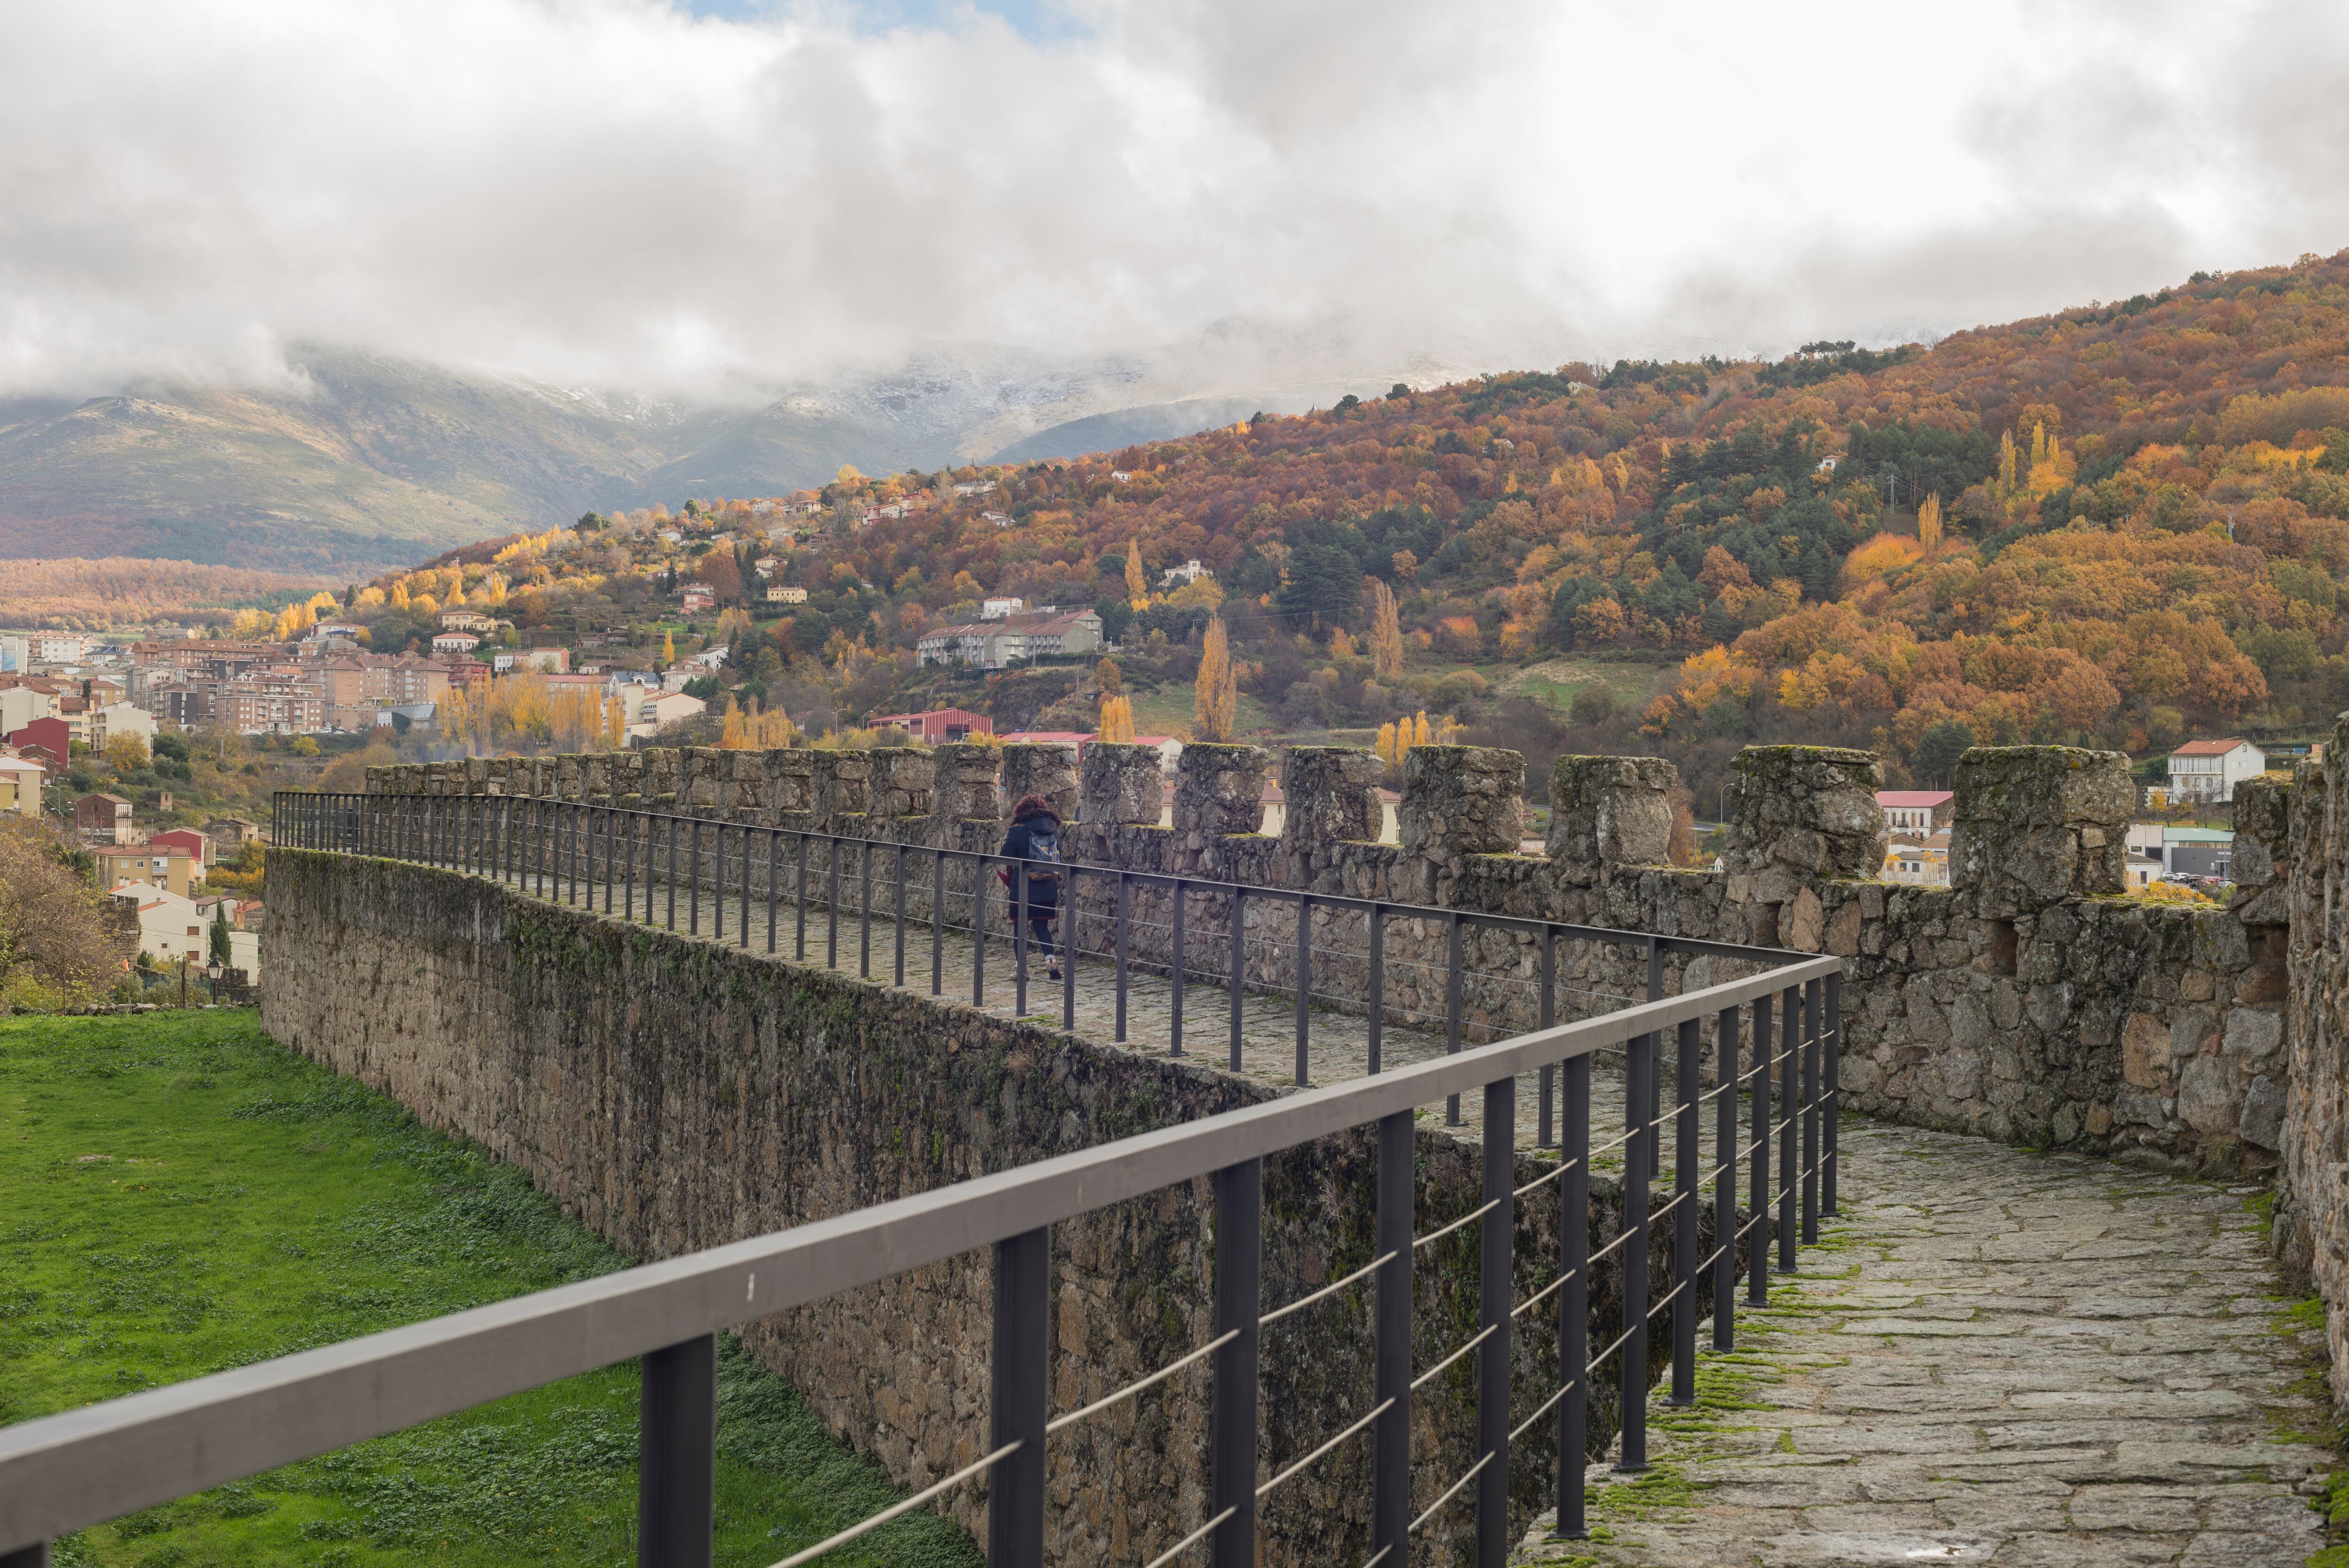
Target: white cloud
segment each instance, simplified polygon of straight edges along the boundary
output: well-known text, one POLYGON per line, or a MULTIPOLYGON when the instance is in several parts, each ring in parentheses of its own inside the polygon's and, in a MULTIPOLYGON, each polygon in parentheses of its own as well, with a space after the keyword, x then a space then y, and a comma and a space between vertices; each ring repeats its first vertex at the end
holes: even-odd
POLYGON ((2349 113, 2333 88, 2349 57, 2349 22, 2316 5, 2047 12, 2006 0, 1968 7, 1485 5, 1371 0, 1340 9, 1275 0, 1070 0, 1067 28, 1032 38, 980 12, 874 32, 818 9, 751 21, 698 20, 647 0, 399 0, 395 4, 53 6, 0 0, 0 391, 98 391, 137 376, 267 379, 282 343, 305 336, 566 380, 667 387, 815 373, 934 339, 983 339, 1063 351, 1164 342, 1235 315, 1289 327, 1339 322, 1359 344, 1502 364, 1670 347, 1783 346, 1810 335, 1878 335, 1983 322, 2343 243, 2349 222, 2349 113))

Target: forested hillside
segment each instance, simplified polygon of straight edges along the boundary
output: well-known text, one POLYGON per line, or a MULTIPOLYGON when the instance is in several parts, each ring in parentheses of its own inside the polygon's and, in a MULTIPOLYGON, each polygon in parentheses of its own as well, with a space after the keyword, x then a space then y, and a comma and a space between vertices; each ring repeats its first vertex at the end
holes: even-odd
MULTIPOLYGON (((923 629, 973 615, 982 595, 1091 604, 1160 679, 1184 679, 1211 612, 1228 624, 1247 717, 1278 734, 1361 729, 1424 708, 1532 753, 1626 745, 1675 756, 1702 791, 1735 747, 1758 737, 1875 745, 1914 779, 1939 778, 1969 742, 2083 741, 2145 751, 2211 728, 2291 733, 2349 704, 2339 586, 2349 565, 2349 254, 2254 271, 1882 352, 1823 341, 1779 362, 1573 365, 1274 417, 1084 459, 868 479, 845 470, 798 533, 744 500, 698 500, 685 540, 647 544, 647 516, 594 517, 519 586, 522 627, 629 624, 632 606, 682 573, 739 598, 751 556, 771 552, 810 600, 772 623, 761 603, 726 632, 735 682, 825 722, 934 689, 909 655, 923 629), (1406 657, 1400 672, 1370 652, 1374 581, 1392 592, 1406 657), (1161 572, 1195 556, 1216 580, 1166 593, 1161 572), (1129 546, 1147 567, 1139 594, 1126 573, 1129 546)), ((691 646, 638 625, 637 645, 691 646)))

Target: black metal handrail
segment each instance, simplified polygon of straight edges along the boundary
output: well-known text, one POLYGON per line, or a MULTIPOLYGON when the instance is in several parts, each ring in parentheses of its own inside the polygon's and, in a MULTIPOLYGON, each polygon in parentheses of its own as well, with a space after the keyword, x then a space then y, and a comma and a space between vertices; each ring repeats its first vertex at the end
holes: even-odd
MULTIPOLYGON (((1110 1143, 772 1234, 0 1429, 0 1566, 40 1562, 53 1536, 634 1357, 642 1357, 638 1561, 666 1568, 708 1568, 714 1516, 715 1334, 986 1245, 995 1253, 989 1429, 981 1459, 898 1506, 902 1511, 982 1473, 989 1478, 988 1556, 994 1568, 1040 1568, 1046 1524, 1045 1454, 1050 1434, 1138 1394, 1190 1361, 1213 1367, 1205 1520, 1156 1564, 1208 1540, 1216 1568, 1253 1563, 1257 1501, 1335 1448, 1367 1431, 1373 1441, 1371 1564, 1407 1561, 1411 1535, 1473 1486, 1478 1563, 1497 1568, 1506 1555, 1508 1451, 1547 1420, 1556 1465, 1559 1533, 1582 1535, 1589 1391, 1610 1359, 1620 1392, 1622 1470, 1645 1469, 1650 1322, 1671 1307, 1672 1403, 1693 1402, 1698 1295, 1710 1281, 1714 1348, 1733 1348, 1740 1242, 1745 1242, 1749 1304, 1765 1304, 1769 1225, 1785 1272, 1835 1204, 1832 1072, 1839 1036, 1839 960, 1737 949, 1767 971, 1110 1143), (1260 1286, 1264 1160, 1287 1149, 1369 1124, 1376 1127, 1373 1262, 1310 1296, 1366 1284, 1373 1294, 1374 1388, 1371 1409, 1268 1480, 1257 1475, 1258 1331, 1304 1301, 1265 1311, 1260 1286), (1050 1415, 1050 1233, 1052 1224, 1202 1176, 1212 1176, 1216 1208, 1213 1336, 1188 1356, 1061 1418, 1050 1415), (1415 1108, 1482 1090, 1482 1202, 1423 1235, 1415 1213, 1415 1108), (1479 1332, 1431 1368, 1414 1374, 1411 1354, 1412 1274, 1419 1248, 1472 1224, 1479 1233, 1479 1332), (1417 1387, 1466 1356, 1476 1361, 1477 1460, 1416 1518, 1411 1512, 1411 1406, 1417 1387), (1512 1242, 1516 1201, 1555 1180, 1563 1207, 1555 1279, 1522 1305, 1512 1300, 1512 1242), (1515 1097, 1518 1075, 1550 1070, 1563 1075, 1562 1156, 1547 1171, 1517 1187, 1515 1097), (1554 1295, 1561 1384, 1520 1422, 1509 1406, 1514 1323, 1554 1295), (1622 1232, 1595 1254, 1588 1246, 1591 1162, 1611 1148, 1624 1150, 1622 1232), (1627 1126, 1620 1139, 1592 1147, 1591 1081, 1596 1053, 1624 1047, 1627 1126), (1622 1334, 1594 1358, 1588 1353, 1589 1281, 1599 1260, 1622 1250, 1622 1334), (1671 1291, 1648 1301, 1650 1229, 1674 1210, 1671 1291), (1674 1196, 1654 1205, 1649 1178, 1667 1125, 1675 1130, 1674 1196), (1669 1113, 1653 1098, 1660 1040, 1675 1039, 1676 1089, 1669 1113), (1717 1160, 1702 1171, 1698 1119, 1704 1099, 1715 1101, 1717 1160), (1715 1019, 1715 1086, 1700 1092, 1702 1025, 1715 1019), (1694 1222, 1711 1183, 1715 1245, 1702 1259, 1694 1222), (1739 1094, 1752 1104, 1753 1138, 1738 1146, 1739 1094), (1737 1221, 1737 1181, 1750 1171, 1749 1217, 1737 1221)), ((311 806, 280 800, 280 841, 298 848, 317 837, 311 806)), ((784 1561, 804 1563, 880 1522, 884 1513, 784 1561)))
MULTIPOLYGON (((986 1005, 988 931, 984 884, 990 869, 1006 874, 1014 1013, 1029 1014, 1030 910, 1030 861, 996 853, 532 796, 284 792, 273 798, 280 838, 298 847, 355 852, 486 873, 576 906, 602 896, 602 912, 636 919, 640 854, 645 920, 678 931, 677 887, 711 888, 711 935, 726 935, 730 836, 735 839, 736 945, 752 946, 755 882, 763 889, 765 952, 779 953, 781 912, 790 910, 792 957, 808 958, 810 911, 824 913, 824 965, 840 968, 843 855, 856 854, 857 975, 872 975, 874 851, 892 851, 893 984, 906 984, 908 856, 929 856, 930 995, 944 995, 944 936, 960 932, 972 940, 971 1002, 986 1005), (971 889, 948 889, 947 866, 971 866, 971 889), (957 923, 946 913, 950 895, 968 899, 969 919, 957 923), (821 885, 811 885, 810 847, 826 853, 821 885), (705 874, 704 830, 712 840, 705 874)), ((1165 968, 1172 982, 1167 1052, 1185 1056, 1187 993, 1200 944, 1224 944, 1228 1068, 1243 1071, 1244 997, 1254 991, 1293 994, 1294 1083, 1310 1085, 1311 912, 1319 910, 1362 914, 1368 975, 1361 998, 1323 998, 1365 1008, 1367 1070, 1381 1070, 1387 1016, 1387 922, 1414 919, 1446 930, 1443 1023, 1447 1055, 1459 1053, 1465 1035, 1466 932, 1474 926, 1507 931, 1537 941, 1536 1027, 1557 1021, 1557 944, 1572 940, 1643 949, 1646 1001, 1662 996, 1667 957, 1718 956, 1766 965, 1799 961, 1805 954, 1730 943, 1071 861, 1055 864, 1068 880, 1059 907, 1077 912, 1085 881, 1110 886, 1109 913, 1085 916, 1112 923, 1113 940, 1088 954, 1079 946, 1077 914, 1060 921, 1061 1026, 1074 1030, 1080 956, 1114 963, 1114 1042, 1126 1044, 1133 932, 1148 924, 1131 907, 1135 889, 1159 888, 1172 895, 1165 968), (1290 986, 1250 984, 1246 968, 1246 906, 1256 899, 1295 907, 1297 931, 1290 986), (1221 936, 1185 928, 1194 895, 1226 905, 1221 936)), ((1538 1088, 1537 1147, 1555 1148, 1555 1072, 1544 1072, 1538 1088)), ((684 930, 700 935, 704 901, 688 897, 684 930)), ((1651 1115, 1661 1104, 1661 1073, 1649 1084, 1651 1115)), ((1464 1123, 1456 1099, 1446 1103, 1447 1124, 1464 1123)), ((1828 1062, 1826 1092, 1837 1092, 1837 1064, 1828 1062)))

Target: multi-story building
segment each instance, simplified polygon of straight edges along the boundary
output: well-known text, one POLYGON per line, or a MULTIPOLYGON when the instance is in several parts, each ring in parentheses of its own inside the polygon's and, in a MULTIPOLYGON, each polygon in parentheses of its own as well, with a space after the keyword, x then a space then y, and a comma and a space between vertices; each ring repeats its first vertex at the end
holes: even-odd
POLYGON ((43 789, 47 769, 41 759, 24 754, 11 747, 0 746, 0 814, 14 812, 27 816, 38 817, 43 811, 43 789))
POLYGON ((222 684, 219 699, 222 719, 240 734, 310 734, 327 729, 325 687, 313 675, 295 678, 256 672, 222 684))
POLYGON ((1080 655, 1101 647, 1104 624, 1097 613, 1090 609, 1049 615, 1024 627, 1028 642, 1028 657, 1080 655))
POLYGON ((957 663, 979 668, 998 669, 1027 655, 1027 640, 1023 632, 1007 621, 951 624, 925 633, 916 642, 917 661, 921 665, 957 663))
POLYGON ((173 844, 103 845, 94 852, 99 867, 99 886, 106 892, 137 882, 164 888, 184 899, 195 874, 195 861, 183 846, 173 844))
POLYGON ((2261 776, 2266 769, 2265 754, 2247 740, 2230 738, 2189 742, 2171 753, 2168 760, 2169 794, 2172 801, 2231 802, 2233 786, 2242 779, 2261 776))

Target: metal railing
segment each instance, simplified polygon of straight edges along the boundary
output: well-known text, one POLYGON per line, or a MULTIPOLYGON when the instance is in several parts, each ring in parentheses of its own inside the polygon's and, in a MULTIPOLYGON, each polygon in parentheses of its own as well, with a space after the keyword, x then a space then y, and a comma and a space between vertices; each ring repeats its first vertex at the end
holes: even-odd
MULTIPOLYGON (((281 843, 436 865, 504 881, 540 897, 679 931, 809 959, 812 920, 819 919, 824 966, 844 968, 843 919, 851 920, 857 975, 873 977, 877 919, 894 985, 907 985, 909 940, 926 936, 929 995, 944 995, 948 934, 968 941, 970 1002, 988 1005, 990 944, 1007 944, 1012 1011, 1029 1016, 1037 912, 1030 861, 993 853, 536 797, 283 792, 273 799, 281 843), (998 924, 989 921, 990 877, 1002 893, 998 924)), ((1469 1031, 1468 985, 1525 988, 1535 1028, 1557 1023, 1561 995, 1611 1005, 1662 997, 1667 959, 1711 956, 1765 965, 1797 961, 1803 954, 1727 943, 1076 862, 1058 862, 1054 911, 1061 1026, 1075 1029, 1081 959, 1108 966, 1113 977, 1113 1042, 1129 1043, 1130 978, 1137 971, 1163 973, 1172 985, 1165 1045, 1170 1056, 1185 1056, 1202 985, 1222 992, 1227 1067, 1241 1072, 1248 995, 1290 995, 1294 1083, 1312 1083, 1311 1025, 1317 1006, 1363 1012, 1367 1071, 1382 1070, 1389 1019, 1441 1027, 1446 1054, 1459 1054, 1469 1031), (1558 978, 1560 943, 1590 944, 1642 959, 1644 995, 1568 985, 1558 978), (1505 966, 1479 972, 1468 957, 1468 934, 1478 928, 1510 934, 1534 949, 1530 980, 1505 966), (1431 1014, 1401 1003, 1389 981, 1399 970, 1441 978, 1442 1011, 1431 1014), (1396 955, 1388 936, 1402 922, 1422 946, 1441 946, 1441 965, 1396 955), (1359 994, 1340 995, 1313 980, 1317 963, 1325 977, 1350 959, 1366 975, 1359 994), (1250 908, 1289 911, 1288 937, 1248 934, 1250 908), (1332 926, 1315 934, 1314 918, 1349 917, 1358 944, 1332 926), (1155 921, 1139 905, 1154 893, 1163 907, 1155 921)), ((1537 1147, 1557 1148, 1555 1069, 1540 1076, 1537 1147)), ((1657 1072, 1647 1086, 1653 1115, 1666 1074, 1657 1072)), ((1447 1123, 1464 1124, 1456 1098, 1446 1102, 1447 1123)), ((1828 1061, 1825 1093, 1836 1093, 1837 1063, 1828 1061)))
MULTIPOLYGON (((1206 1542, 1215 1568, 1253 1563, 1258 1502, 1349 1441, 1372 1442, 1370 1567, 1407 1563, 1414 1534, 1467 1494, 1480 1566, 1499 1568, 1507 1553, 1509 1452, 1536 1430, 1556 1470, 1558 1534, 1581 1537, 1592 1391, 1611 1363, 1620 1402, 1620 1470, 1645 1469, 1652 1320, 1670 1307, 1671 1404, 1694 1403, 1698 1301, 1710 1290, 1713 1347, 1733 1348, 1739 1279, 1748 1305, 1765 1305, 1771 1234, 1784 1273, 1835 1207, 1838 959, 1733 948, 1766 971, 1116 1141, 786 1231, 0 1429, 0 1568, 42 1563, 51 1537, 632 1357, 642 1357, 637 1560, 660 1568, 708 1568, 714 1537, 715 1334, 986 1246, 994 1251, 989 1426, 978 1460, 898 1504, 780 1563, 795 1568, 982 1474, 988 1479, 987 1558, 995 1568, 1040 1568, 1046 1523, 1046 1453, 1050 1439, 1204 1361, 1209 1365, 1208 1499, 1196 1528, 1140 1568, 1164 1568, 1206 1542), (1050 1234, 1054 1224, 1205 1176, 1216 1204, 1211 1336, 1185 1355, 1081 1408, 1050 1414, 1050 1234), (1363 1127, 1375 1127, 1374 1237, 1370 1263, 1298 1300, 1267 1310, 1260 1290, 1265 1160, 1298 1145, 1363 1127), (1258 1345, 1263 1327, 1331 1295, 1369 1292, 1374 1348, 1371 1406, 1269 1479, 1258 1473, 1258 1345), (1422 1233, 1416 1211, 1416 1108, 1475 1093, 1484 1100, 1480 1203, 1422 1233), (1478 1331, 1427 1368, 1413 1369, 1413 1262, 1422 1248, 1474 1225, 1478 1233, 1478 1331), (1411 1407, 1419 1388, 1474 1356, 1476 1459, 1413 1515, 1411 1407), (1512 1273, 1516 1203, 1551 1181, 1560 1187, 1559 1253, 1548 1284, 1516 1302, 1512 1273), (1558 1159, 1528 1182, 1517 1184, 1516 1080, 1528 1072, 1562 1086, 1558 1159), (1518 1319, 1547 1305, 1554 1315, 1559 1382, 1526 1414, 1511 1406, 1512 1341, 1518 1319), (1593 1145, 1593 1061, 1610 1047, 1624 1050, 1626 1128, 1593 1145), (1590 1248, 1592 1163, 1619 1149, 1624 1161, 1619 1234, 1590 1248), (1620 1333, 1594 1357, 1588 1345, 1595 1271, 1619 1250, 1620 1333), (1671 1289, 1649 1301, 1651 1232, 1671 1217, 1671 1289), (1669 1126, 1673 1134, 1672 1196, 1659 1204, 1650 1191, 1669 1126), (1700 1117, 1713 1101, 1715 1161, 1703 1168, 1700 1117), (1655 1090, 1668 1037, 1676 1088, 1668 1107, 1655 1090), (1705 1021, 1713 1021, 1714 1086, 1701 1088, 1705 1021), (1709 1184, 1713 1245, 1698 1256, 1709 1184), (1751 1138, 1739 1144, 1740 1096, 1751 1109, 1751 1138)), ((375 835, 445 832, 462 819, 400 807, 353 822, 335 797, 279 801, 278 842, 301 847, 417 850, 375 835)), ((509 799, 542 832, 584 830, 595 808, 509 799)))

